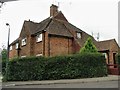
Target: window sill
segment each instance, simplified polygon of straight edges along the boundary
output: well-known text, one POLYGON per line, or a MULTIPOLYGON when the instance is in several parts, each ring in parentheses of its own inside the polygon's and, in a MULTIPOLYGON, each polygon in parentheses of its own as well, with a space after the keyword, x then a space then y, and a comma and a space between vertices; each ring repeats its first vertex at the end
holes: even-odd
POLYGON ((39 43, 43 41, 41 41, 36 41, 36 43, 39 43))
POLYGON ((23 47, 27 45, 21 45, 23 47))

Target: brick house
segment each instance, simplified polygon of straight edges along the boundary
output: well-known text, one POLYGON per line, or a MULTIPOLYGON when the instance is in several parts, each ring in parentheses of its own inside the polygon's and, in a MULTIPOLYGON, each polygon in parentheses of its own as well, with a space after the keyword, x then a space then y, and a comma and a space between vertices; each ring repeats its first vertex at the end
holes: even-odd
POLYGON ((56 5, 52 5, 50 8, 50 16, 44 20, 39 23, 37 23, 30 21, 24 21, 24 23, 20 34, 18 38, 10 44, 10 58, 17 57, 36 56, 49 56, 64 55, 73 54, 79 52, 80 48, 82 48, 88 37, 91 37, 94 43, 98 49, 98 51, 104 53, 106 57, 106 62, 108 63, 112 63, 112 64, 116 63, 115 60, 115 55, 118 51, 119 46, 118 45, 115 40, 115 39, 103 41, 96 41, 93 37, 82 30, 73 25, 69 22, 61 11, 58 11, 58 7, 56 5))

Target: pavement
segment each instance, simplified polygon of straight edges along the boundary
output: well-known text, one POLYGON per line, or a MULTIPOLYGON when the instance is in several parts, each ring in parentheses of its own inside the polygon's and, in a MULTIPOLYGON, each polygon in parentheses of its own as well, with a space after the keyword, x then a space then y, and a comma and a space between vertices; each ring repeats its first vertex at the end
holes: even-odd
POLYGON ((3 85, 8 86, 6 85, 11 86, 16 86, 31 85, 43 85, 58 84, 64 84, 79 83, 85 83, 94 82, 109 81, 116 81, 120 80, 120 76, 114 75, 108 75, 107 77, 103 77, 91 78, 77 79, 69 79, 55 80, 51 80, 37 81, 22 81, 8 82, 3 82, 2 85, 5 86, 3 85))

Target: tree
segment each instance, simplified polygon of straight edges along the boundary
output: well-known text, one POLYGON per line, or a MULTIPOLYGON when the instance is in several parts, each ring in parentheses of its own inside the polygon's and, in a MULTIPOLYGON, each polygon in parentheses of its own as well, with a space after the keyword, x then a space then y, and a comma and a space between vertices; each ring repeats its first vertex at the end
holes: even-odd
POLYGON ((80 49, 80 53, 98 53, 98 51, 96 47, 93 43, 92 39, 89 37, 82 48, 80 49))
POLYGON ((7 50, 5 49, 3 49, 1 53, 2 55, 2 61, 6 61, 7 57, 7 50))

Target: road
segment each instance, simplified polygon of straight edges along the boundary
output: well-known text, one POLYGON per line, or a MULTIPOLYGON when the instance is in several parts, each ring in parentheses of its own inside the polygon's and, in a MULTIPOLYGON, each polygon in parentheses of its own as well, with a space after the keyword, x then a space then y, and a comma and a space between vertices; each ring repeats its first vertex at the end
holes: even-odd
POLYGON ((8 85, 4 84, 3 87, 4 88, 118 88, 118 81, 103 81, 105 82, 101 81, 100 82, 96 82, 82 83, 78 83, 64 84, 57 84, 43 85, 26 85, 20 86, 8 85))

